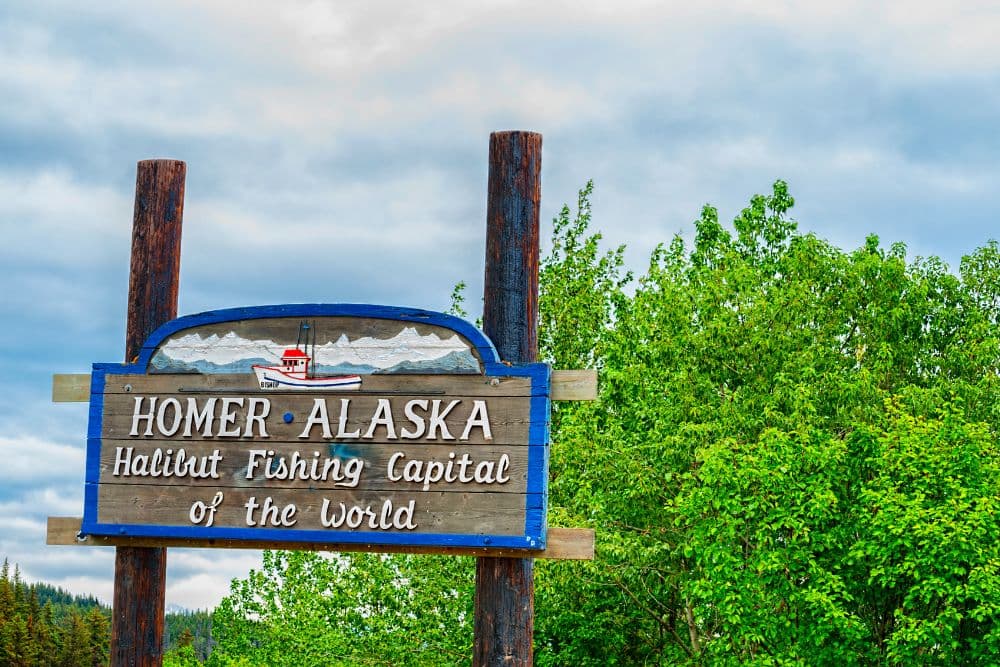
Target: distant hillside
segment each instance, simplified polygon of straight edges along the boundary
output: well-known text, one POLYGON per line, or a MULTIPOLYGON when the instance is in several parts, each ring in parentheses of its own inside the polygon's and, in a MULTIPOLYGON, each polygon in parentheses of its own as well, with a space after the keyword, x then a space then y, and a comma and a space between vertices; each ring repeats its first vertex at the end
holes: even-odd
MULTIPOLYGON (((29 584, 23 581, 17 564, 11 566, 5 557, 0 568, 0 666, 10 665, 66 667, 107 664, 109 657, 111 609, 92 595, 75 595, 59 587, 43 582, 29 584)), ((198 659, 206 660, 214 643, 211 636, 211 611, 184 611, 165 615, 165 647, 167 651, 189 645, 198 659)))
POLYGON ((5 558, 0 571, 0 665, 52 665, 56 667, 71 667, 107 664, 110 635, 110 610, 102 605, 93 596, 75 596, 60 588, 42 583, 27 584, 21 578, 19 567, 15 563, 13 570, 5 558))
POLYGON ((92 608, 107 608, 96 597, 75 595, 59 587, 44 583, 36 583, 32 585, 37 595, 39 603, 43 606, 47 603, 51 603, 56 606, 75 606, 82 610, 88 610, 92 608))

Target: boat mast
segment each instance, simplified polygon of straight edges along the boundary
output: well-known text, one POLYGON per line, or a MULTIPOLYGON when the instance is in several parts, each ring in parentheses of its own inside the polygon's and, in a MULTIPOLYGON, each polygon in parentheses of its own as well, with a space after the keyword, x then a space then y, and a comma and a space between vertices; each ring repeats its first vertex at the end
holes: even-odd
POLYGON ((316 324, 315 319, 312 324, 312 349, 310 354, 310 358, 311 370, 310 376, 314 377, 316 374, 316 324))
POLYGON ((305 321, 300 321, 300 325, 298 331, 296 346, 296 349, 300 349, 300 345, 302 344, 303 330, 308 328, 308 323, 305 321))

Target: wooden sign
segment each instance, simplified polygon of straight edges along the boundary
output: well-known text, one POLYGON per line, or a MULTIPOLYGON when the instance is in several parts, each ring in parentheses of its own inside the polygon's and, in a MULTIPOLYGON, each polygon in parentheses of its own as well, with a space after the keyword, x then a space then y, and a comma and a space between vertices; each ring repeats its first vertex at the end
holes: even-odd
POLYGON ((486 336, 463 320, 439 313, 368 305, 287 305, 216 311, 172 320, 154 332, 132 364, 95 364, 92 375, 86 494, 82 532, 87 535, 350 543, 543 549, 545 545, 550 373, 546 364, 505 365, 486 336))

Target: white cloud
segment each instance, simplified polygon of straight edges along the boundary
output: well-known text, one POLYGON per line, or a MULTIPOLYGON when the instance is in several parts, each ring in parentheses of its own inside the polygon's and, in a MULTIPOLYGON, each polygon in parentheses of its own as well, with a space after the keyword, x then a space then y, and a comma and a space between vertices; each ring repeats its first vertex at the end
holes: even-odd
MULTIPOLYGON (((5 107, 3 115, 25 126, 43 120, 60 124, 80 133, 100 132, 107 125, 139 130, 200 136, 211 136, 232 131, 239 123, 239 118, 216 107, 191 102, 185 91, 206 87, 206 76, 194 69, 169 66, 126 66, 116 63, 113 67, 87 61, 52 49, 53 35, 37 28, 31 28, 25 38, 0 41, 0 88, 25 103, 5 107)), ((13 30, 7 30, 6 37, 17 33, 13 30)))
POLYGON ((41 537, 43 542, 46 530, 45 522, 40 520, 30 519, 24 517, 7 515, 0 517, 0 531, 11 533, 17 532, 30 538, 36 538, 41 537))
POLYGON ((45 169, 18 172, 0 171, 0 219, 3 223, 4 242, 0 247, 0 256, 10 262, 22 261, 49 270, 54 266, 93 269, 103 265, 112 254, 128 253, 132 202, 121 193, 106 185, 82 183, 66 168, 45 169))
MULTIPOLYGON (((37 486, 29 489, 18 496, 0 501, 0 512, 13 517, 26 517, 31 516, 42 520, 47 516, 78 516, 83 514, 83 473, 81 469, 78 491, 74 487, 63 485, 59 487, 43 486, 37 486)), ((40 485, 47 482, 45 474, 42 473, 37 478, 40 485)))
MULTIPOLYGON (((85 460, 85 453, 83 445, 70 445, 44 440, 30 436, 15 438, 0 436, 0 454, 4 461, 4 479, 21 481, 42 479, 59 480, 82 478, 85 460)), ((85 439, 81 433, 81 441, 85 439)))
POLYGON ((231 579, 246 577, 251 569, 261 569, 261 552, 256 550, 180 549, 169 549, 167 556, 168 567, 167 578, 167 604, 176 604, 192 609, 213 609, 229 591, 231 579))

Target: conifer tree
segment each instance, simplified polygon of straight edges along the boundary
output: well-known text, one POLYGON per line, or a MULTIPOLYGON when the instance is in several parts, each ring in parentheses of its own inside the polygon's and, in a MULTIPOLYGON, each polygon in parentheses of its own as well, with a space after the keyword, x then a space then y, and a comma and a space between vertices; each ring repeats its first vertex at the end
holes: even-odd
POLYGON ((42 662, 52 661, 58 653, 58 648, 55 639, 55 632, 53 619, 52 604, 46 603, 39 611, 36 622, 32 630, 33 639, 37 649, 37 654, 42 662))
POLYGON ((11 631, 10 624, 14 614, 14 599, 9 580, 9 563, 5 558, 2 567, 0 570, 0 656, 6 656, 10 648, 11 637, 10 636, 11 631))
POLYGON ((109 657, 109 645, 110 639, 108 619, 99 607, 93 607, 87 616, 86 621, 89 632, 90 666, 99 667, 107 664, 109 657))
POLYGON ((64 667, 79 667, 91 664, 91 634, 83 617, 75 608, 71 608, 62 630, 62 647, 59 658, 59 666, 64 667))

